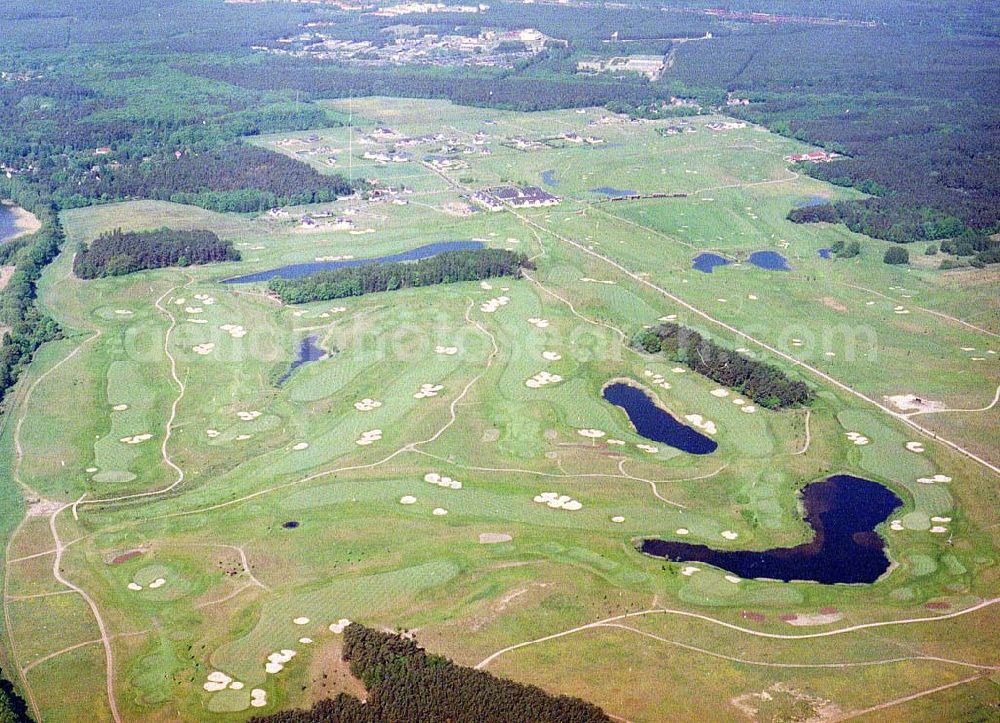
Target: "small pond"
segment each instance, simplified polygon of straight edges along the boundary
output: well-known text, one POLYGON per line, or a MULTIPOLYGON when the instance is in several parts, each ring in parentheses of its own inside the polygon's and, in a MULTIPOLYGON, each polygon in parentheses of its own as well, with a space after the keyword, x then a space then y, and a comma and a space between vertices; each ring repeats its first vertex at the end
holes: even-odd
POLYGON ((732 263, 729 259, 714 253, 706 252, 700 254, 693 259, 692 268, 705 273, 712 273, 715 267, 728 265, 732 263))
POLYGON ((291 377, 291 376, 298 368, 307 363, 323 359, 326 355, 325 351, 317 346, 318 337, 314 335, 308 336, 301 340, 298 352, 296 359, 292 362, 288 370, 276 383, 280 386, 291 377))
POLYGON ((555 178, 555 171, 552 169, 541 171, 541 178, 543 183, 547 186, 551 187, 555 187, 559 185, 559 181, 555 178))
POLYGON ((15 235, 19 230, 16 223, 16 219, 12 211, 8 206, 0 204, 0 242, 4 241, 9 237, 15 235))
POLYGON ((263 282, 277 277, 289 279, 302 277, 322 271, 379 263, 411 261, 428 258, 447 251, 473 250, 483 248, 483 243, 476 241, 451 241, 428 244, 405 252, 386 256, 331 262, 316 262, 287 265, 279 268, 227 279, 223 282, 237 284, 263 282))
POLYGON ((603 390, 604 399, 624 410, 638 434, 650 440, 661 443, 691 454, 702 455, 714 452, 718 445, 713 439, 684 424, 656 404, 652 398, 643 390, 625 383, 612 383, 603 390))
POLYGON ((819 256, 824 259, 828 259, 832 258, 831 253, 831 248, 823 248, 818 250, 819 256))
POLYGON ((884 541, 874 529, 903 503, 891 490, 878 483, 849 475, 836 475, 806 486, 802 491, 805 521, 814 531, 813 541, 792 547, 759 551, 743 550, 717 550, 704 545, 654 539, 643 539, 638 547, 643 553, 677 562, 699 562, 709 564, 744 578, 764 578, 784 581, 801 580, 823 583, 874 583, 889 567, 884 541))
POLYGON ((788 265, 787 260, 782 254, 774 251, 758 251, 750 254, 749 259, 749 263, 759 268, 774 271, 790 271, 791 267, 788 265))
POLYGON ((638 195, 636 190, 624 190, 606 186, 602 186, 591 189, 591 192, 603 195, 611 198, 624 197, 638 195))

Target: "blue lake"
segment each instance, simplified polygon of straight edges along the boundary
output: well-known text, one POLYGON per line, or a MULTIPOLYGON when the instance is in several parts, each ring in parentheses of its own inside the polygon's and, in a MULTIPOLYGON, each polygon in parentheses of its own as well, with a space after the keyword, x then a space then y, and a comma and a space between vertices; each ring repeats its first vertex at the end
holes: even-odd
POLYGON ((377 263, 413 261, 431 257, 447 251, 473 250, 483 248, 483 243, 476 241, 452 241, 428 244, 402 253, 378 257, 331 262, 315 262, 287 265, 279 268, 227 279, 223 282, 237 284, 262 282, 278 277, 287 279, 298 278, 319 272, 341 268, 360 266, 377 263))
POLYGON ((637 195, 637 192, 633 190, 624 190, 606 186, 591 188, 591 192, 604 195, 610 198, 623 197, 637 195))
POLYGON ((17 233, 18 231, 15 217, 10 208, 4 205, 0 205, 0 242, 17 233))
POLYGON ((714 452, 718 445, 715 441, 679 421, 672 415, 660 407, 642 390, 625 383, 614 383, 605 388, 603 392, 604 399, 624 410, 638 434, 650 440, 661 443, 691 454, 702 455, 714 452))
POLYGON ((692 268, 707 273, 712 273, 714 268, 718 266, 724 266, 733 262, 717 254, 706 252, 700 254, 693 259, 692 268))
POLYGON ((300 367, 309 362, 321 360, 326 356, 326 352, 317 345, 318 337, 314 335, 308 336, 301 340, 298 352, 296 359, 292 362, 288 370, 276 383, 280 386, 291 377, 292 374, 300 367))
POLYGON ((793 547, 756 551, 747 550, 727 551, 714 549, 704 545, 654 539, 644 539, 638 547, 643 553, 677 562, 700 562, 715 566, 744 578, 765 578, 785 581, 804 580, 823 584, 875 582, 890 566, 884 541, 874 529, 903 503, 891 490, 878 483, 849 475, 837 475, 807 485, 802 492, 805 521, 815 532, 812 541, 793 547))
POLYGON ((749 259, 749 263, 759 268, 775 271, 790 271, 791 267, 789 266, 785 257, 779 253, 774 251, 758 251, 750 254, 749 259))
POLYGON ((821 258, 827 259, 831 259, 831 249, 827 248, 818 249, 818 253, 821 258))
POLYGON ((555 177, 555 171, 550 169, 541 172, 541 179, 545 185, 551 187, 555 187, 559 185, 559 181, 555 177))

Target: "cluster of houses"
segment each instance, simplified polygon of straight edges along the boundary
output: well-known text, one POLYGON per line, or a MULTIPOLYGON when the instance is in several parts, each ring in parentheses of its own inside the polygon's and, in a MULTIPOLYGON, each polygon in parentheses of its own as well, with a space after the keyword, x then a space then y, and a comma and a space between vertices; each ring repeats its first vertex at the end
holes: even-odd
POLYGON ((514 208, 536 208, 556 205, 560 203, 560 198, 537 187, 531 186, 522 187, 510 186, 499 186, 475 192, 470 196, 471 200, 489 211, 501 211, 507 206, 514 208))
POLYGON ((740 121, 722 121, 720 122, 714 122, 706 124, 706 128, 707 128, 713 131, 725 131, 746 128, 748 123, 740 121))
POLYGON ((791 155, 784 158, 788 162, 800 162, 823 163, 831 161, 840 156, 837 153, 824 151, 813 151, 808 153, 791 155))

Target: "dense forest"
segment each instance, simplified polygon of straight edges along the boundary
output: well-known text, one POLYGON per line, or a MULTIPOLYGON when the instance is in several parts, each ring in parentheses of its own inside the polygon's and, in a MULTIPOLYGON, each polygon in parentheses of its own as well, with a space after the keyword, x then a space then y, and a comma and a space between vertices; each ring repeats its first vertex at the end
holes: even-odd
POLYGON ((427 654, 415 641, 402 636, 376 631, 353 622, 344 632, 343 660, 349 661, 351 673, 365 683, 368 695, 367 703, 345 694, 318 703, 310 710, 293 710, 251 719, 251 723, 381 723, 387 721, 414 721, 462 723, 507 723, 511 721, 531 721, 557 723, 604 723, 611 721, 600 708, 577 698, 551 695, 539 688, 495 677, 487 672, 458 665, 441 656, 427 654))
POLYGON ((662 353, 672 360, 685 364, 695 371, 750 398, 759 405, 773 410, 811 403, 813 394, 805 383, 791 379, 779 369, 720 346, 691 329, 672 323, 664 323, 648 330, 644 330, 635 336, 632 342, 634 347, 651 354, 662 353))
POLYGON ((198 265, 207 263, 240 260, 240 255, 229 241, 223 241, 213 232, 206 230, 175 230, 164 228, 153 231, 124 233, 120 228, 101 235, 88 245, 82 244, 74 258, 73 269, 78 278, 89 279, 128 274, 136 271, 174 266, 198 265))
POLYGON ((274 278, 269 283, 269 289, 287 303, 295 304, 334 299, 407 288, 485 279, 500 276, 519 275, 521 268, 534 268, 525 255, 502 249, 474 249, 447 252, 413 262, 378 263, 338 268, 295 279, 274 278))

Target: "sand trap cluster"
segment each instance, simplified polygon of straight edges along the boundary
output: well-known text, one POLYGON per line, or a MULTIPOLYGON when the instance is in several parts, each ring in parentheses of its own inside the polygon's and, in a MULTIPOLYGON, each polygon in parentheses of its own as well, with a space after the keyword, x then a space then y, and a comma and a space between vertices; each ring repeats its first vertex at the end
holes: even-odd
POLYGON ((908 314, 911 312, 903 306, 896 306, 893 313, 903 315, 908 314))
POLYGON ((262 412, 255 410, 249 411, 241 411, 236 414, 242 421, 251 421, 261 416, 262 412))
POLYGON ((480 533, 478 537, 479 544, 496 544, 509 542, 513 539, 512 536, 506 533, 480 533))
POLYGON ((210 438, 217 438, 221 434, 219 430, 213 429, 206 429, 206 435, 210 438))
POLYGON ((219 327, 219 329, 228 332, 232 338, 241 338, 247 334, 247 330, 241 325, 228 324, 224 324, 219 327))
POLYGON ((284 649, 270 654, 267 659, 268 661, 265 665, 265 672, 269 674, 275 674, 283 670, 285 664, 289 662, 298 653, 292 649, 284 649))
POLYGON ((356 444, 362 446, 367 446, 382 439, 382 429, 374 429, 362 433, 361 437, 356 440, 356 444))
POLYGON ((480 305, 481 311, 485 313, 495 313, 499 308, 508 304, 510 300, 508 296, 499 296, 501 297, 492 298, 480 305))
POLYGON ((217 692, 229 688, 235 690, 240 690, 245 686, 242 682, 235 680, 230 676, 220 671, 213 671, 207 675, 206 681, 203 685, 204 690, 211 692, 217 692))
POLYGON ((458 348, 456 347, 443 346, 439 345, 434 348, 434 352, 437 354, 448 355, 454 355, 458 353, 458 348))
POLYGON ((690 414, 685 416, 686 421, 707 433, 713 435, 717 433, 717 426, 713 421, 705 418, 699 414, 690 414))
POLYGON ((525 380, 525 385, 530 388, 536 389, 546 386, 546 385, 561 382, 564 378, 560 375, 551 373, 547 371, 542 371, 525 380))
POLYGON ((444 516, 448 514, 448 510, 443 508, 438 507, 432 510, 432 514, 436 516, 444 516))
POLYGON ((359 411, 363 411, 365 412, 375 410, 384 404, 380 401, 368 398, 365 398, 354 404, 354 407, 359 411))
POLYGON ((858 432, 851 431, 846 433, 845 435, 849 441, 853 442, 855 445, 862 446, 869 444, 870 440, 865 436, 858 432))
POLYGON ((203 304, 207 305, 211 305, 215 303, 215 299, 211 296, 207 294, 195 294, 194 297, 197 301, 199 301, 203 304))
POLYGON ((907 450, 913 452, 917 453, 921 453, 925 451, 923 443, 916 441, 910 441, 905 444, 907 450))
POLYGON ((583 504, 567 495, 561 495, 556 492, 543 492, 532 499, 537 503, 544 504, 553 509, 562 509, 572 511, 580 510, 583 504))
POLYGON ((710 394, 718 398, 725 398, 730 394, 729 390, 722 388, 718 388, 711 391, 710 394))
POLYGON ((542 318, 532 317, 527 320, 529 324, 531 324, 537 328, 541 329, 545 328, 549 326, 549 321, 542 318))
POLYGON ((942 474, 936 474, 931 477, 922 477, 917 479, 917 482, 924 484, 929 484, 951 482, 952 478, 949 476, 942 474))
POLYGON ((636 446, 639 449, 648 453, 654 454, 658 452, 658 448, 652 445, 647 444, 643 443, 637 443, 636 446))
POLYGON ((890 529, 894 531, 904 531, 905 529, 903 523, 899 520, 893 520, 890 524, 890 529))
POLYGON ((118 411, 124 411, 128 409, 128 404, 127 404, 121 403, 123 404, 117 404, 112 407, 112 410, 117 412, 118 411))
POLYGON ((250 705, 253 707, 264 707, 267 703, 267 694, 265 690, 258 688, 251 689, 251 696, 250 705))
POLYGON ((305 442, 300 442, 293 445, 292 449, 296 451, 301 451, 306 449, 309 447, 309 443, 305 442))
POLYGON ((686 566, 681 570, 681 574, 686 576, 690 576, 700 571, 700 568, 693 566, 686 566))
POLYGON ((651 383, 662 388, 667 389, 671 389, 671 384, 665 380, 665 377, 661 374, 648 369, 644 371, 644 375, 650 379, 651 383))
POLYGON ((558 361, 562 359, 562 355, 557 352, 553 351, 544 351, 542 354, 542 358, 548 361, 558 361))
POLYGON ((429 472, 424 476, 424 480, 429 483, 435 484, 441 487, 455 490, 462 489, 462 483, 447 476, 434 472, 429 472))
POLYGON ((734 540, 738 538, 738 533, 730 530, 726 530, 720 533, 723 538, 729 540, 734 540))
POLYGON ((606 434, 604 431, 597 429, 591 429, 578 429, 577 433, 581 436, 594 439, 600 438, 606 436, 606 434))
POLYGON ((351 620, 345 618, 341 618, 336 622, 329 625, 329 630, 334 633, 341 634, 345 628, 351 624, 351 620))
POLYGON ((421 399, 430 397, 434 397, 443 389, 443 385, 437 384, 423 383, 419 391, 413 394, 413 398, 417 399, 421 399))
POLYGON ((152 434, 148 433, 144 433, 136 435, 121 438, 120 441, 127 444, 137 444, 148 440, 152 438, 152 434))
POLYGON ((791 345, 797 347, 801 347, 805 343, 800 339, 794 338, 792 339, 791 340, 791 345))
POLYGON ((410 495, 405 495, 400 498, 399 503, 403 505, 411 505, 417 503, 417 497, 410 495))
POLYGON ((200 355, 205 355, 209 354, 213 351, 215 347, 214 343, 209 342, 196 345, 191 350, 200 355))

